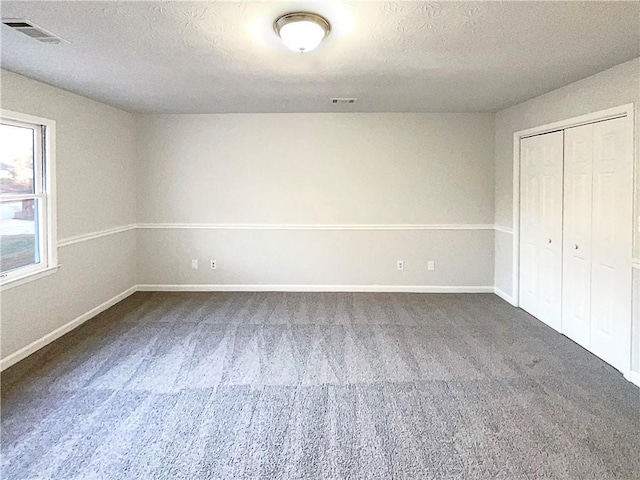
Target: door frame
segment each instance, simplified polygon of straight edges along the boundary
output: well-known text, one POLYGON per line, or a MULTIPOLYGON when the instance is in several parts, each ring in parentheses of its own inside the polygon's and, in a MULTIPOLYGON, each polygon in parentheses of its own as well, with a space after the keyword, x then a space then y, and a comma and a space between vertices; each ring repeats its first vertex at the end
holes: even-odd
MULTIPOLYGON (((515 132, 513 136, 513 202, 512 223, 513 227, 512 244, 512 304, 519 308, 520 267, 520 253, 519 249, 520 241, 520 139, 552 132, 591 123, 619 118, 627 118, 627 129, 632 147, 632 160, 634 164, 634 175, 637 175, 636 168, 636 151, 634 137, 634 103, 630 103, 595 112, 515 132)), ((640 193, 634 181, 633 199, 640 193)), ((630 268, 634 259, 630 259, 630 268)))
MULTIPOLYGON (((632 222, 633 228, 632 235, 636 234, 637 225, 634 220, 636 216, 640 214, 636 209, 637 199, 640 194, 640 185, 638 185, 639 169, 638 146, 635 141, 634 134, 635 113, 634 102, 574 117, 567 119, 515 132, 513 136, 513 214, 512 257, 512 305, 520 307, 520 184, 520 141, 524 138, 587 124, 619 118, 626 118, 627 134, 632 147, 632 154, 634 185, 632 195, 632 222)), ((631 318, 629 318, 630 341, 629 348, 629 363, 622 373, 624 377, 639 385, 640 375, 632 370, 633 340, 633 324, 635 311, 638 307, 634 302, 631 306, 631 318)), ((632 250, 629 266, 632 270, 637 267, 632 250)), ((633 279, 630 287, 634 290, 633 279)))

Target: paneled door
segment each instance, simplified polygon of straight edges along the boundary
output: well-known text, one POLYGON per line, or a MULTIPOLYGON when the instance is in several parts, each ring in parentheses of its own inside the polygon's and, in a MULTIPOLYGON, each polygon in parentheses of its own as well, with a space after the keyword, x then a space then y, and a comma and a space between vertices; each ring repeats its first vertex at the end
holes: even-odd
POLYGON ((564 167, 564 193, 563 272, 562 309, 562 333, 586 348, 590 349, 591 293, 591 238, 592 224, 591 220, 592 208, 593 156, 593 123, 565 130, 564 167))
POLYGON ((593 124, 593 168, 591 265, 591 301, 590 348, 592 352, 620 370, 625 371, 630 367, 632 288, 632 209, 633 175, 632 147, 626 119, 620 118, 593 124))
POLYGON ((520 224, 520 306, 533 315, 553 328, 561 330, 562 246, 563 132, 558 131, 521 139, 521 201, 520 224))

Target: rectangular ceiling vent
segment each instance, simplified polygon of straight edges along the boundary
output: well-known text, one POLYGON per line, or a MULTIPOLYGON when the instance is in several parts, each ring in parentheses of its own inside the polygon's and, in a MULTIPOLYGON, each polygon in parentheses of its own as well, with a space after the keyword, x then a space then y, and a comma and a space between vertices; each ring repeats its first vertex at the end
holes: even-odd
POLYGON ((358 98, 332 98, 331 100, 333 104, 352 104, 356 103, 357 99, 358 98))
POLYGON ((63 39, 28 21, 23 19, 2 19, 2 24, 14 29, 17 31, 43 43, 58 44, 64 41, 63 39))

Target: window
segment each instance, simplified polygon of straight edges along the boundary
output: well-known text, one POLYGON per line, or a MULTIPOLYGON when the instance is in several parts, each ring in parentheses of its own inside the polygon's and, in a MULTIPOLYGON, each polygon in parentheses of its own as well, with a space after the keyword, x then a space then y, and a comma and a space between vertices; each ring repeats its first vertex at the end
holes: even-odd
POLYGON ((1 109, 0 114, 0 284, 4 286, 55 271, 57 267, 57 255, 55 241, 55 203, 53 193, 53 156, 55 125, 53 121, 7 111, 1 109))

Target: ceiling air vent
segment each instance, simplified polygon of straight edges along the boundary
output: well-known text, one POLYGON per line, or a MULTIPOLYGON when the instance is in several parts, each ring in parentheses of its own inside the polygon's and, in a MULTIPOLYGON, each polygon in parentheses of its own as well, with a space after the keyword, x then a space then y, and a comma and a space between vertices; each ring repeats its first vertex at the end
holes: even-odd
POLYGON ((356 103, 357 99, 358 98, 331 98, 332 104, 352 104, 356 103))
POLYGON ((30 22, 23 19, 2 19, 2 24, 14 29, 34 39, 44 43, 54 44, 58 44, 64 41, 63 39, 53 34, 30 22))

